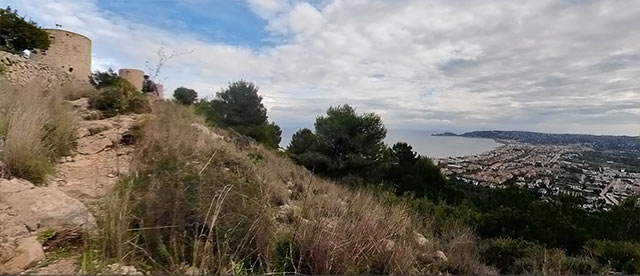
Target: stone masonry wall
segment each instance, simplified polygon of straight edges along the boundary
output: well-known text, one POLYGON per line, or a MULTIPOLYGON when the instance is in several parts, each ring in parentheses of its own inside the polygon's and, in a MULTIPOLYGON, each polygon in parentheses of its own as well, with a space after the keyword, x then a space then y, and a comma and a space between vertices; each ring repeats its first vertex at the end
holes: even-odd
POLYGON ((27 85, 38 85, 39 87, 56 89, 64 87, 75 89, 79 91, 87 90, 94 90, 93 86, 88 82, 88 78, 78 79, 73 75, 61 70, 54 66, 42 63, 13 54, 6 52, 0 51, 0 78, 0 85, 7 83, 19 87, 23 87, 27 85))
POLYGON ((51 29, 45 29, 52 41, 51 45, 47 51, 43 53, 37 53, 33 55, 32 59, 44 63, 49 64, 61 70, 73 75, 78 79, 86 81, 91 73, 91 40, 83 35, 63 30, 51 29))
POLYGON ((31 60, 6 52, 0 51, 0 66, 3 72, 0 78, 7 81, 11 84, 18 86, 24 86, 35 81, 41 82, 43 87, 52 88, 50 87, 61 86, 70 82, 78 82, 72 76, 64 72, 53 66, 31 60))

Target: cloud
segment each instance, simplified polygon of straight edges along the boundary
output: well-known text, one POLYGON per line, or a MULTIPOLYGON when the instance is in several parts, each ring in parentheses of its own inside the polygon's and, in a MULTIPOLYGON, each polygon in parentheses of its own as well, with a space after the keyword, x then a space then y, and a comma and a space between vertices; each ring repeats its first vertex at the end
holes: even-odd
POLYGON ((572 1, 442 0, 370 0, 339 0, 313 1, 291 0, 247 0, 248 7, 258 16, 266 21, 265 28, 274 43, 253 48, 203 41, 194 33, 166 30, 101 10, 94 0, 56 0, 44 2, 36 0, 9 0, 10 4, 45 25, 61 24, 67 29, 88 35, 94 42, 94 66, 144 67, 144 60, 155 60, 154 51, 163 44, 168 49, 194 49, 194 54, 175 58, 164 70, 167 86, 171 89, 180 85, 191 86, 204 95, 212 95, 228 82, 242 78, 252 80, 260 86, 271 119, 281 124, 309 124, 330 105, 348 103, 357 107, 359 111, 380 113, 389 128, 442 129, 463 130, 496 128, 567 132, 640 134, 640 84, 637 79, 640 69, 640 33, 635 30, 640 21, 640 2, 608 0, 572 1))

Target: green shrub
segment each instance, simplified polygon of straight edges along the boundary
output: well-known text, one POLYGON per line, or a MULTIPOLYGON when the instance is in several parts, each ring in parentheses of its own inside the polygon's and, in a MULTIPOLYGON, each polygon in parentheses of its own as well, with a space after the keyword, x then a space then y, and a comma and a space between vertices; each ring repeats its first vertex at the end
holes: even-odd
POLYGON ((119 85, 119 84, 123 79, 116 74, 110 67, 108 70, 103 72, 98 70, 92 73, 89 77, 89 81, 94 87, 98 89, 103 88, 115 86, 119 85))
POLYGON ((196 91, 195 90, 183 87, 180 87, 176 89, 175 88, 173 96, 175 100, 179 103, 183 105, 190 105, 196 102, 198 95, 196 91))
POLYGON ((275 272, 280 272, 284 273, 296 271, 297 261, 300 259, 298 249, 296 246, 295 242, 289 233, 280 233, 276 238, 272 260, 272 266, 271 270, 275 272))
POLYGON ((624 241, 589 240, 584 247, 584 254, 596 260, 601 264, 610 266, 610 268, 618 272, 626 274, 636 274, 640 273, 640 243, 624 241))
POLYGON ((102 88, 99 94, 93 98, 90 99, 89 103, 91 108, 99 110, 107 117, 112 117, 119 114, 140 113, 150 112, 149 103, 142 93, 136 90, 136 88, 127 81, 123 79, 117 79, 116 84, 102 88))
POLYGON ((525 257, 530 256, 533 252, 543 249, 538 245, 526 241, 508 238, 502 238, 491 241, 483 254, 485 262, 489 265, 495 266, 501 273, 517 273, 516 262, 525 257))
POLYGON ((49 48, 51 42, 48 34, 43 30, 33 21, 27 21, 25 18, 18 15, 16 10, 12 10, 9 6, 5 9, 0 9, 0 50, 3 50, 15 53, 20 53, 25 50, 34 50, 38 49, 44 51, 49 48))
POLYGON ((252 83, 242 80, 230 84, 227 88, 222 91, 217 93, 215 98, 210 101, 200 101, 196 103, 196 111, 206 117, 209 123, 221 127, 227 127, 233 129, 241 134, 248 136, 265 145, 271 148, 277 148, 281 140, 281 130, 279 126, 272 122, 267 122, 267 109, 262 103, 262 98, 258 93, 258 87, 252 83))

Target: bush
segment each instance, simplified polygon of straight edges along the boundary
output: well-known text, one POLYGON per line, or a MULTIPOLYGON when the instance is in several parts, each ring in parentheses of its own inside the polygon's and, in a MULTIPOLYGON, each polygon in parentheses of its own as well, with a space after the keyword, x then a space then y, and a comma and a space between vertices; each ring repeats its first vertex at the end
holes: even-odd
POLYGON ((196 110, 205 116, 210 123, 222 127, 229 127, 244 135, 248 136, 265 145, 272 148, 277 148, 281 140, 281 128, 274 123, 267 122, 267 111, 262 102, 262 97, 258 95, 258 88, 253 83, 242 80, 230 84, 229 87, 217 93, 215 98, 208 102, 204 101, 198 102, 196 106, 196 110))
POLYGON ((189 89, 184 87, 180 87, 176 89, 175 90, 173 96, 175 100, 179 103, 183 105, 191 105, 196 102, 198 95, 196 91, 192 89, 189 89))
POLYGON ((583 257, 568 257, 561 249, 550 249, 538 244, 521 240, 508 238, 500 238, 491 241, 483 255, 486 262, 497 267, 501 273, 516 274, 530 273, 547 275, 548 274, 566 274, 570 273, 587 274, 598 274, 602 272, 602 266, 592 259, 583 257))
POLYGON ((338 178, 351 175, 370 180, 378 180, 384 168, 380 164, 384 162, 386 147, 383 141, 386 136, 386 130, 380 117, 372 112, 360 115, 356 114, 355 109, 348 105, 343 106, 331 107, 327 110, 327 115, 318 117, 315 123, 315 135, 308 130, 297 131, 290 146, 296 159, 305 167, 328 176, 338 178))
POLYGON ((640 243, 624 241, 589 240, 584 247, 584 254, 596 260, 601 264, 609 266, 616 271, 625 274, 636 274, 640 273, 640 243))
POLYGON ((88 101, 91 108, 99 110, 107 117, 112 117, 119 114, 138 113, 144 113, 150 111, 149 103, 142 93, 136 90, 134 86, 124 79, 118 79, 115 85, 113 85, 102 88, 99 94, 88 101))
POLYGON ((5 166, 6 173, 12 176, 26 179, 36 183, 41 183, 45 182, 47 175, 53 172, 55 162, 59 156, 68 155, 75 146, 75 118, 70 107, 65 105, 58 91, 44 91, 42 87, 34 83, 11 91, 9 86, 3 86, 0 97, 0 137, 4 142, 0 149, 0 157, 5 166))
POLYGON ((440 170, 429 158, 419 155, 413 151, 412 147, 405 143, 395 143, 390 150, 390 155, 391 163, 387 172, 386 178, 395 188, 396 194, 401 195, 408 192, 413 193, 419 197, 430 195, 433 199, 439 194, 441 189, 445 186, 446 181, 440 170))
POLYGON ((89 81, 94 87, 98 89, 103 88, 117 86, 121 84, 124 79, 120 78, 110 67, 107 71, 103 72, 98 70, 92 73, 89 77, 89 81))
POLYGON ((43 30, 33 21, 26 21, 25 18, 18 15, 16 10, 12 10, 9 6, 5 9, 0 9, 0 50, 3 50, 15 53, 20 53, 26 50, 36 50, 46 51, 49 47, 51 42, 48 34, 43 30))

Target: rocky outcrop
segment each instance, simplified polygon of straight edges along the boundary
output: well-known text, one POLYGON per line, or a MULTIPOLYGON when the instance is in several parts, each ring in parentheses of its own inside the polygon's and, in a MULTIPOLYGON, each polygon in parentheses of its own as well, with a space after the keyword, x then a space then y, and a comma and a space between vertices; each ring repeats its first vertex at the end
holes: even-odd
POLYGON ((73 229, 79 231, 94 231, 97 226, 94 218, 82 203, 54 187, 38 187, 27 181, 18 179, 6 180, 2 179, 0 183, 0 272, 15 273, 22 271, 36 262, 44 258, 44 251, 41 244, 36 240, 35 235, 42 231, 61 231, 73 229))
POLYGON ((91 230, 96 228, 96 223, 93 217, 82 203, 59 190, 51 187, 37 187, 27 181, 23 180, 14 179, 12 180, 0 180, 0 204, 4 207, 3 212, 15 218, 19 219, 20 224, 26 226, 29 231, 35 231, 39 229, 45 228, 57 230, 72 229, 76 229, 91 230))
POLYGON ((12 254, 10 258, 0 265, 0 273, 7 273, 11 274, 20 272, 41 260, 45 257, 44 251, 41 244, 33 237, 27 237, 25 238, 20 238, 15 241, 16 246, 12 252, 0 252, 1 253, 7 253, 12 254))

